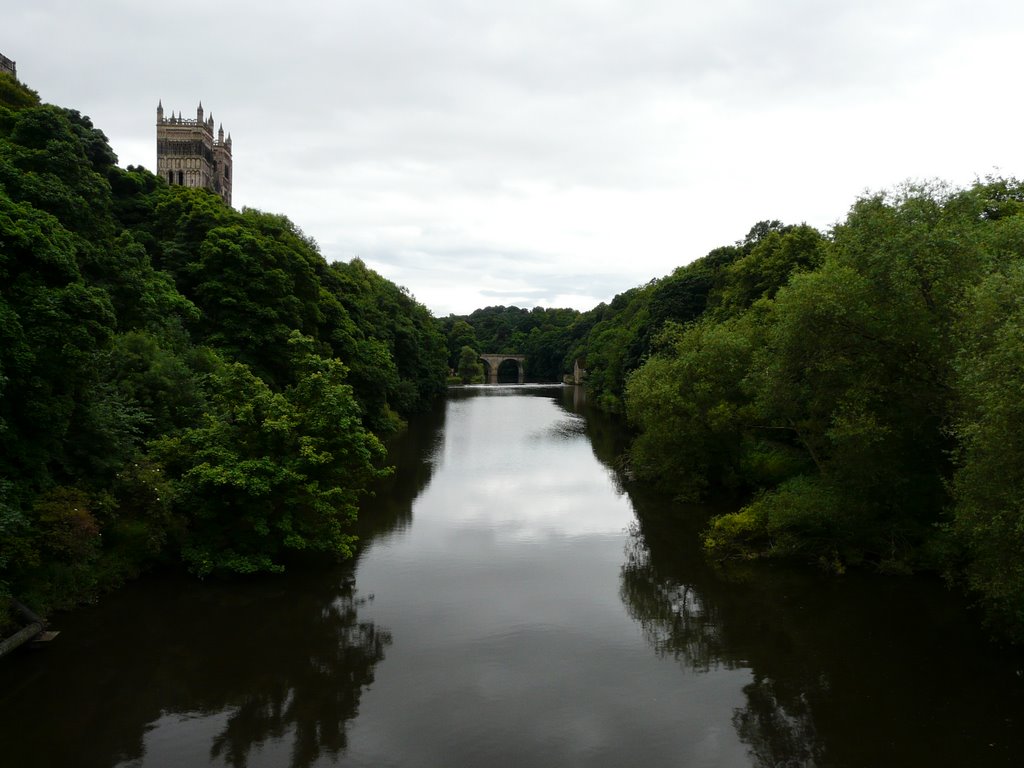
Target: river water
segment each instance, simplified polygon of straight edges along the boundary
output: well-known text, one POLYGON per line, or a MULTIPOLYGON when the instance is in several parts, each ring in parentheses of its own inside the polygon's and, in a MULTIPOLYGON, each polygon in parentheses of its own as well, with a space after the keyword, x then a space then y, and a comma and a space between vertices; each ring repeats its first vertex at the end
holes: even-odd
POLYGON ((989 645, 959 598, 934 583, 853 575, 836 580, 774 566, 718 573, 701 556, 697 538, 708 514, 626 485, 614 466, 624 437, 615 424, 587 412, 574 388, 495 386, 452 390, 445 407, 421 420, 390 448, 399 472, 368 505, 360 525, 364 544, 354 562, 246 582, 197 584, 180 578, 149 578, 105 599, 98 606, 57 617, 60 637, 44 649, 20 653, 0 663, 0 765, 6 766, 498 766, 865 766, 1024 766, 1024 686, 1021 657, 989 645))

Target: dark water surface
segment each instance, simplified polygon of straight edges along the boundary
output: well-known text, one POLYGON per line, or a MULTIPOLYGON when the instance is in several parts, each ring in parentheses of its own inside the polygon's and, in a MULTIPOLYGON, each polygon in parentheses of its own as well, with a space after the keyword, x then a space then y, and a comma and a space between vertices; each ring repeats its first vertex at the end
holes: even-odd
POLYGON ((148 579, 104 600, 98 607, 57 617, 60 638, 44 650, 20 653, 0 662, 0 765, 5 766, 866 766, 1024 766, 1024 683, 1019 656, 998 652, 974 629, 961 601, 937 584, 857 576, 823 580, 805 572, 762 568, 724 576, 707 567, 696 541, 706 515, 622 485, 613 465, 623 437, 612 423, 585 415, 571 388, 492 387, 453 391, 445 409, 425 419, 392 447, 400 472, 379 495, 361 523, 365 545, 355 563, 250 582, 197 584, 181 579, 148 579))

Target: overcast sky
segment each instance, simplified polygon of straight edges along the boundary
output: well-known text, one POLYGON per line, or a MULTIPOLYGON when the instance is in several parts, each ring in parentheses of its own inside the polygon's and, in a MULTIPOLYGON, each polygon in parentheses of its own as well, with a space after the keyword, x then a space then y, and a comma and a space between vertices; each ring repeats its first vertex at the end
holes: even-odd
POLYGON ((1007 0, 760 0, 521 0, 501 3, 464 0, 300 0, 272 1, 0 0, 0 52, 17 61, 19 78, 51 103, 78 109, 106 133, 121 162, 155 168, 155 106, 194 118, 198 101, 233 137, 235 204, 288 215, 334 261, 360 257, 381 274, 407 288, 439 317, 490 305, 565 306, 586 309, 742 237, 760 219, 776 219, 828 229, 863 192, 936 177, 962 186, 985 174, 1024 175, 1024 105, 1019 58, 1024 42, 1024 3, 1007 0))

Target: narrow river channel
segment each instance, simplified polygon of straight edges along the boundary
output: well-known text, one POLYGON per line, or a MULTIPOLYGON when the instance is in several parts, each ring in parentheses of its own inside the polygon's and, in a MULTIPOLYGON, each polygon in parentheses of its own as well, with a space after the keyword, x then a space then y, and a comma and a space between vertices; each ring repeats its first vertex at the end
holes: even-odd
POLYGON ((853 574, 837 580, 775 566, 719 573, 702 558, 697 537, 708 513, 627 486, 614 468, 623 437, 615 424, 587 412, 572 387, 497 386, 452 390, 444 408, 417 423, 391 447, 398 472, 370 503, 360 525, 363 545, 354 563, 246 582, 197 584, 180 578, 149 578, 105 599, 98 606, 56 617, 61 636, 45 649, 20 653, 0 663, 0 765, 14 767, 363 766, 701 766, 790 767, 1024 766, 1024 686, 1020 656, 989 646, 959 598, 936 583, 853 574))

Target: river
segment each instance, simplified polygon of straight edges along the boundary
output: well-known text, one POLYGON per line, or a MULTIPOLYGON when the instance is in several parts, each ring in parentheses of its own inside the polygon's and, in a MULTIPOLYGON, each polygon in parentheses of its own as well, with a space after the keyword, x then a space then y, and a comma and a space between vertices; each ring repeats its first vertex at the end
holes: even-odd
POLYGON ((1024 764, 1024 682, 1020 656, 989 645, 961 599, 935 582, 855 574, 829 579, 802 569, 760 566, 722 574, 702 558, 697 540, 708 513, 634 488, 615 470, 624 435, 612 421, 587 412, 573 387, 491 386, 452 390, 444 407, 422 419, 390 447, 399 472, 364 506, 359 556, 343 566, 291 571, 281 577, 201 584, 175 577, 150 577, 106 598, 97 606, 56 617, 60 636, 43 649, 19 653, 0 663, 0 765, 23 767, 341 766, 651 766, 798 767, 1019 766, 1024 764))

